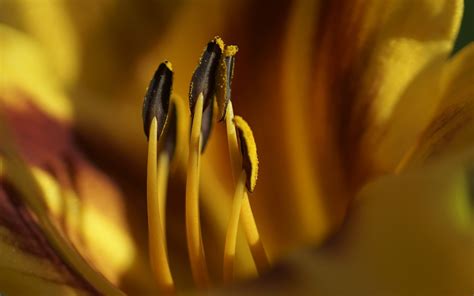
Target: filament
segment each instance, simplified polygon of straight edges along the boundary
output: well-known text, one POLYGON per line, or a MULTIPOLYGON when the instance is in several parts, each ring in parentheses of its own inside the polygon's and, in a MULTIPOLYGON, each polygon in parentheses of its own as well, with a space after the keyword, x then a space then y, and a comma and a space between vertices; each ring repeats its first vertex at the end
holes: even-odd
POLYGON ((160 204, 158 192, 157 160, 157 119, 154 117, 150 126, 148 152, 147 179, 147 201, 148 219, 149 241, 149 247, 151 266, 158 284, 163 291, 174 291, 174 282, 170 271, 165 241, 163 228, 161 224, 162 220, 160 213, 160 204))
POLYGON ((193 277, 196 284, 199 288, 207 288, 209 285, 209 280, 202 241, 201 232, 199 208, 199 189, 200 167, 201 141, 201 129, 203 106, 203 95, 201 92, 195 104, 194 115, 192 123, 187 172, 186 197, 186 230, 189 256, 193 277))
POLYGON ((226 237, 224 250, 223 271, 223 278, 225 283, 229 283, 232 282, 233 276, 233 271, 237 238, 239 219, 241 211, 242 202, 245 191, 246 174, 245 171, 242 171, 237 183, 233 200, 231 215, 229 221, 226 237))
MULTIPOLYGON (((259 234, 254 216, 252 211, 247 192, 244 190, 241 211, 241 221, 247 240, 249 244, 252 256, 259 274, 261 274, 270 267, 269 260, 259 234)), ((234 181, 237 182, 237 179, 241 171, 241 154, 238 145, 236 130, 233 120, 234 116, 232 101, 229 101, 226 112, 226 128, 227 132, 228 146, 234 181)))

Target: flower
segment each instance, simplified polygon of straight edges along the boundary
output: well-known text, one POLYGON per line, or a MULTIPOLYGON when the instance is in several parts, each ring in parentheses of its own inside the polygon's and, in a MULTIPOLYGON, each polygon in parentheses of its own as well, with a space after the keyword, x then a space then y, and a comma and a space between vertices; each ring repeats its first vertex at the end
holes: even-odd
MULTIPOLYGON (((340 1, 305 1, 265 3, 165 2, 115 3, 106 1, 72 2, 56 0, 32 6, 28 1, 4 2, 11 13, 0 27, 2 39, 1 132, 2 187, 0 191, 0 292, 14 295, 38 290, 45 294, 92 293, 99 287, 119 294, 118 288, 130 294, 148 294, 156 289, 147 260, 145 177, 145 140, 140 125, 141 95, 158 61, 170 59, 175 68, 174 92, 185 95, 203 44, 216 33, 239 46, 232 92, 234 107, 251 124, 259 148, 260 177, 251 201, 257 224, 270 259, 277 265, 267 275, 236 288, 252 292, 278 288, 323 294, 468 294, 473 292, 472 176, 472 78, 473 45, 469 45, 454 56, 450 56, 463 10, 463 1, 442 0, 340 1), (294 250, 312 244, 309 251, 294 250)), ((226 224, 229 214, 233 184, 223 131, 216 127, 202 160, 201 196, 203 234, 210 274, 219 279, 226 224)), ((170 266, 179 290, 193 287, 186 249, 184 203, 186 150, 177 156, 169 187, 167 217, 170 266)), ((255 268, 244 240, 237 246, 236 275, 239 279, 255 275, 255 268)))

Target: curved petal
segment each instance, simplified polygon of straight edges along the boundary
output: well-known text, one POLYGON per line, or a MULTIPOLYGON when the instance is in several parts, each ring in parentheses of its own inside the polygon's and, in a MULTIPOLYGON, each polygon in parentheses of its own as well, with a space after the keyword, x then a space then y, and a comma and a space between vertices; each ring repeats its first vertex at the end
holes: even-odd
MULTIPOLYGON (((2 53, 7 58, 2 60, 2 81, 0 99, 1 112, 0 117, 2 125, 0 150, 3 154, 7 149, 19 154, 22 160, 28 163, 28 175, 31 169, 37 182, 42 190, 42 198, 35 202, 45 204, 46 215, 55 225, 56 230, 74 246, 88 262, 96 268, 115 284, 119 284, 125 274, 135 262, 135 246, 125 222, 125 210, 123 206, 123 196, 110 179, 92 165, 77 147, 71 125, 71 107, 50 64, 46 63, 42 50, 35 42, 18 32, 1 25, 0 32, 5 41, 2 53), (16 147, 7 147, 12 143, 16 147)), ((24 188, 34 186, 25 181, 24 188)))
POLYGON ((0 289, 5 293, 14 295, 35 293, 36 294, 86 295, 95 292, 93 288, 65 264, 52 247, 45 239, 31 214, 11 187, 7 188, 6 183, 2 180, 0 186, 0 265, 0 289))
POLYGON ((379 179, 365 187, 360 193, 352 206, 346 222, 337 234, 323 246, 307 251, 296 252, 272 272, 261 279, 238 289, 254 295, 260 293, 292 294, 343 295, 468 295, 474 291, 474 239, 473 206, 474 154, 471 150, 459 156, 452 156, 429 166, 405 173, 399 176, 390 176, 379 179))
POLYGON ((41 45, 55 75, 66 85, 71 85, 77 77, 79 66, 79 57, 78 46, 75 32, 71 18, 67 9, 66 0, 52 0, 33 4, 27 0, 21 0, 19 1, 13 1, 14 7, 12 10, 17 12, 22 27, 28 34, 32 38, 41 45))
MULTIPOLYGON (((262 176, 255 195, 272 198, 256 198, 257 213, 262 211, 264 229, 275 242, 277 253, 303 242, 323 240, 343 219, 349 200, 361 185, 379 169, 375 164, 385 162, 383 153, 372 155, 374 148, 382 141, 396 102, 419 75, 434 65, 442 63, 449 55, 458 29, 462 12, 462 1, 439 0, 411 1, 407 0, 379 1, 337 1, 321 2, 300 0, 284 8, 288 12, 264 34, 269 44, 258 42, 262 52, 272 57, 259 57, 246 42, 238 43, 242 55, 248 50, 251 54, 241 57, 237 55, 234 89, 242 98, 236 97, 237 111, 241 105, 250 115, 245 114, 255 128, 255 134, 262 157, 262 176), (238 64, 245 58, 251 60, 251 66, 238 64), (256 97, 260 100, 244 100, 256 97), (279 39, 283 31, 285 38, 279 39)), ((251 25, 245 36, 253 36, 255 28, 251 25)))
POLYGON ((398 166, 398 171, 407 166, 418 165, 428 159, 452 149, 461 149, 465 146, 472 145, 473 135, 472 125, 474 92, 472 85, 474 49, 474 45, 470 44, 448 60, 435 63, 424 71, 409 87, 394 110, 392 118, 383 138, 376 147, 375 153, 379 170, 388 171, 392 170, 398 166))
POLYGON ((470 44, 456 55, 452 59, 446 66, 443 75, 442 86, 440 94, 440 100, 431 120, 415 144, 410 160, 409 166, 414 166, 427 161, 455 151, 459 151, 465 148, 474 146, 474 89, 473 85, 474 69, 474 44, 470 44))

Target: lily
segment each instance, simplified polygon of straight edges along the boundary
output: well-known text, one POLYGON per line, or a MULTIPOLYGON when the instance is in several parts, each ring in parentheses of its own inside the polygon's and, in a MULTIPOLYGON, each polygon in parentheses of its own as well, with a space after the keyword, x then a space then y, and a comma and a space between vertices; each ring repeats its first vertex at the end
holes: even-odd
MULTIPOLYGON (((13 15, 0 25, 2 39, 0 141, 1 178, 0 201, 0 294, 148 294, 160 292, 148 259, 146 180, 147 142, 140 127, 141 99, 148 81, 160 60, 171 59, 175 73, 173 92, 185 97, 203 45, 217 33, 239 47, 232 86, 232 107, 251 124, 259 155, 259 180, 248 200, 271 266, 269 272, 258 272, 251 251, 252 244, 243 233, 237 241, 233 283, 222 284, 223 253, 235 186, 224 127, 216 123, 201 162, 199 187, 202 233, 208 271, 216 293, 236 292, 341 295, 391 294, 398 295, 468 295, 474 292, 474 245, 472 212, 473 180, 473 75, 474 47, 469 45, 451 57, 463 10, 463 1, 300 1, 287 4, 213 3, 156 4, 155 10, 143 4, 83 4, 55 1, 32 8, 27 0, 9 3, 13 15), (145 16, 157 13, 161 18, 145 16), (140 24, 139 28, 122 24, 140 24)), ((177 292, 196 289, 187 249, 185 203, 191 117, 184 117, 178 128, 175 154, 170 165, 165 224, 169 265, 177 292)))

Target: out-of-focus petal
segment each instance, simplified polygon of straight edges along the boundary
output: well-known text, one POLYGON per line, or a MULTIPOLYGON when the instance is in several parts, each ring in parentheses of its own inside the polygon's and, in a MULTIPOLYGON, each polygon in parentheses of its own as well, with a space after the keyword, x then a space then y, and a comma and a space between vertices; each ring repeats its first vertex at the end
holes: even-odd
MULTIPOLYGON (((393 108, 406 89, 423 71, 448 57, 459 26, 462 10, 462 1, 378 1, 333 1, 320 3, 302 0, 293 3, 281 21, 286 27, 286 36, 269 48, 264 46, 262 52, 274 56, 258 68, 250 67, 244 75, 239 70, 239 56, 237 57, 234 94, 239 95, 239 79, 245 79, 246 88, 257 82, 246 77, 252 77, 252 71, 261 71, 262 83, 243 93, 250 98, 253 91, 256 98, 245 103, 245 111, 251 110, 259 115, 247 117, 255 128, 257 144, 262 143, 262 176, 255 195, 272 196, 264 201, 256 199, 257 209, 264 213, 264 230, 271 232, 270 240, 280 242, 277 248, 282 250, 297 242, 320 241, 342 222, 349 200, 363 183, 375 174, 372 163, 377 163, 383 154, 370 154, 384 136, 383 131, 392 114, 393 108), (280 159, 272 170, 265 158, 280 159), (272 210, 282 220, 270 218, 272 210), (275 193, 274 184, 281 184, 275 193), (279 221, 284 221, 289 225, 281 225, 279 221), (277 174, 284 169, 287 174, 277 174), (282 58, 283 64, 275 63, 282 58)), ((270 38, 281 28, 275 25, 268 32, 270 38)), ((239 55, 244 53, 246 48, 245 43, 240 46, 239 55)))
POLYGON ((1 97, 0 106, 7 104, 17 109, 23 108, 25 104, 25 100, 18 100, 18 96, 27 93, 35 98, 35 104, 45 112, 57 118, 62 121, 71 121, 73 114, 73 110, 71 104, 61 90, 62 85, 58 76, 52 69, 48 61, 47 56, 39 44, 25 34, 0 23, 0 35, 2 42, 2 48, 0 62, 1 71, 0 90, 1 97))
POLYGON ((21 26, 28 34, 32 38, 39 43, 44 50, 47 60, 51 63, 52 69, 57 76, 64 85, 71 85, 77 77, 79 66, 80 55, 77 42, 77 35, 74 29, 72 21, 67 9, 67 0, 51 0, 32 3, 30 0, 4 0, 13 2, 15 10, 21 22, 21 26))
MULTIPOLYGON (((18 32, 0 25, 0 32, 4 40, 2 54, 2 74, 6 77, 2 80, 0 98, 1 118, 4 129, 1 134, 2 152, 9 143, 13 145, 10 149, 18 154, 21 159, 27 163, 42 191, 42 199, 36 202, 45 203, 47 214, 58 230, 87 260, 113 283, 119 284, 125 274, 136 261, 136 249, 126 222, 122 193, 113 182, 95 167, 78 147, 71 124, 73 122, 71 105, 64 93, 62 86, 38 43, 18 32)), ((26 182, 23 186, 33 186, 26 182)))
POLYGON ((473 70, 474 46, 470 44, 448 60, 440 60, 424 70, 410 86, 404 94, 395 108, 390 123, 384 133, 384 137, 375 148, 374 153, 377 159, 376 167, 382 171, 391 171, 399 164, 400 170, 404 167, 418 165, 427 159, 452 149, 461 149, 466 146, 472 144, 473 136, 472 124, 474 91, 472 85, 473 70))
POLYGON ((431 121, 420 136, 413 149, 409 164, 411 166, 419 165, 436 157, 441 157, 447 153, 459 151, 467 147, 472 147, 474 143, 474 89, 473 85, 474 69, 474 44, 471 44, 458 53, 446 66, 443 75, 442 86, 440 94, 440 100, 434 113, 431 121))
POLYGON ((474 231, 473 206, 474 154, 472 150, 459 156, 451 156, 425 167, 409 171, 401 175, 384 177, 368 185, 361 191, 351 207, 350 213, 340 232, 324 245, 310 250, 297 252, 264 277, 237 290, 253 295, 264 292, 279 295, 296 294, 341 295, 470 295, 474 290, 474 231))
POLYGON ((8 189, 5 182, 1 179, 0 184, 0 282, 0 288, 3 293, 15 295, 26 294, 39 294, 50 295, 54 294, 69 295, 82 295, 94 293, 94 289, 65 264, 45 238, 36 223, 34 216, 30 213, 14 190, 8 189))

